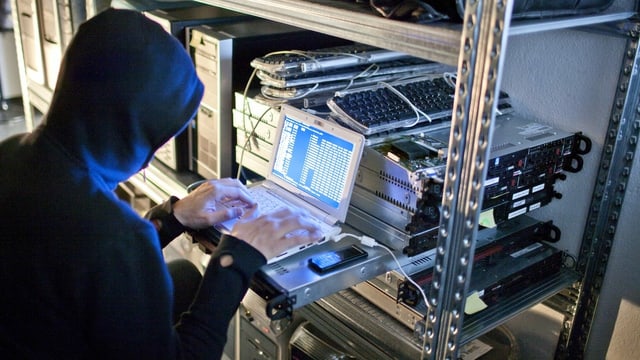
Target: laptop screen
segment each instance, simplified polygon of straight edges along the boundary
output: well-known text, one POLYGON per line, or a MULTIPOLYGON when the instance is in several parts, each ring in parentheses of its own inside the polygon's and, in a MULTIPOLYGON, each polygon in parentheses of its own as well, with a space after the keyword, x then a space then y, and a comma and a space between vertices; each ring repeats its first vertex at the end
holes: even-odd
POLYGON ((342 221, 345 219, 362 151, 363 136, 341 126, 295 108, 282 106, 279 127, 280 134, 271 165, 271 173, 269 179, 276 182, 291 192, 299 195, 312 204, 342 221))

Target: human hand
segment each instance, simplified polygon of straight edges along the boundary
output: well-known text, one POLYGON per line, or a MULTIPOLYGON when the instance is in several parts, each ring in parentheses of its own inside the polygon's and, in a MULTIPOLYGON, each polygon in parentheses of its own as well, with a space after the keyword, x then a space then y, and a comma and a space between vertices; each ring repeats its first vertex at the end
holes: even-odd
POLYGON ((238 179, 225 178, 204 181, 185 197, 177 201, 173 206, 174 215, 179 222, 186 227, 194 229, 202 229, 242 215, 246 208, 254 207, 255 203, 246 190, 246 187, 238 179), (227 202, 242 203, 245 206, 229 207, 220 207, 215 205, 227 202))
POLYGON ((294 210, 287 208, 279 208, 270 213, 262 214, 258 213, 258 208, 254 207, 246 212, 236 223, 231 231, 231 235, 248 243, 262 253, 265 257, 268 260, 297 245, 302 245, 311 243, 322 240, 322 234, 317 226, 309 217, 307 213, 301 210, 294 210))

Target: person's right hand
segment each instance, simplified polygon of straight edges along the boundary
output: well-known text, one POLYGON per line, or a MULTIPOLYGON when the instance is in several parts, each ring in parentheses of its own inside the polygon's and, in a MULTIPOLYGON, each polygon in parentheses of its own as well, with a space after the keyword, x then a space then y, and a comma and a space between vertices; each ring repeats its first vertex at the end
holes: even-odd
POLYGON ((262 253, 267 260, 272 258, 297 245, 303 245, 322 240, 322 234, 317 226, 309 217, 307 213, 300 210, 293 210, 286 208, 280 208, 265 214, 259 214, 259 209, 256 207, 247 211, 236 223, 231 231, 231 235, 248 243, 262 253))

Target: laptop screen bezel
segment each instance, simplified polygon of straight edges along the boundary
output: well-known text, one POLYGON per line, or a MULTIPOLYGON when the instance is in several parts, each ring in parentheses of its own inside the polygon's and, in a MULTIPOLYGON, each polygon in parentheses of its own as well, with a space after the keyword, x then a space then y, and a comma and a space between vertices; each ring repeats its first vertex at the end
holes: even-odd
POLYGON ((284 104, 281 106, 274 146, 269 163, 266 179, 284 189, 291 194, 311 205, 322 212, 341 222, 345 222, 358 170, 364 147, 365 139, 363 135, 331 121, 289 105, 284 104), (352 144, 353 148, 349 161, 350 169, 345 180, 345 185, 337 208, 332 207, 316 198, 300 191, 299 189, 279 177, 274 175, 274 167, 286 117, 290 117, 302 123, 315 128, 323 132, 332 134, 352 144))

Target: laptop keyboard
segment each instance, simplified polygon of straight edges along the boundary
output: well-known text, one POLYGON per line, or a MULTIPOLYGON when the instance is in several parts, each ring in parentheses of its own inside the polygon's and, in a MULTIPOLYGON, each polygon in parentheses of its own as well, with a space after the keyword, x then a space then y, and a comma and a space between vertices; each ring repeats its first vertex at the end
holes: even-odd
MULTIPOLYGON (((330 225, 315 218, 311 218, 325 235, 322 239, 317 242, 293 247, 274 257, 268 260, 269 264, 282 260, 292 255, 319 244, 323 243, 341 232, 341 227, 330 225)), ((267 213, 275 210, 279 208, 287 206, 286 202, 270 192, 266 188, 259 186, 248 188, 249 192, 254 200, 259 204, 259 209, 261 213, 267 213)), ((233 218, 217 225, 217 228, 226 232, 230 232, 238 218, 233 218)), ((227 207, 236 206, 238 203, 218 203, 218 206, 227 207)))
MULTIPOLYGON (((259 187, 250 187, 249 191, 252 197, 259 205, 259 209, 261 213, 267 213, 282 207, 286 207, 288 203, 271 193, 266 188, 257 186, 259 187)), ((323 234, 335 234, 335 227, 312 217, 312 218, 323 234)))

